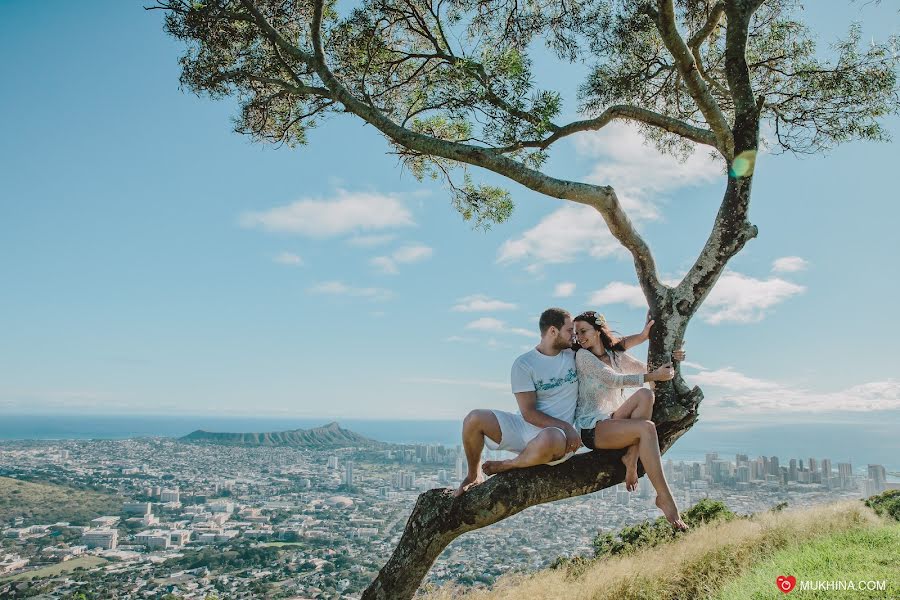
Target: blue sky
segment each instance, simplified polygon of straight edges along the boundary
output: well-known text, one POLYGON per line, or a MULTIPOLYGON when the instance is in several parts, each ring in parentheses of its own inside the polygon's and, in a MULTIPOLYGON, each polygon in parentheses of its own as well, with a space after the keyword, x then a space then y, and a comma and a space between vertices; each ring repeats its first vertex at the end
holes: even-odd
MULTIPOLYGON (((162 32, 161 15, 130 2, 36 3, 19 0, 0 4, 2 139, 0 150, 0 413, 202 413, 307 417, 460 418, 472 407, 515 408, 507 382, 512 359, 537 342, 536 317, 545 306, 601 310, 623 334, 638 331, 643 321, 632 263, 610 239, 596 215, 511 185, 517 208, 509 221, 486 232, 472 230, 450 206, 447 193, 435 182, 420 183, 400 168, 381 137, 349 117, 336 117, 311 133, 309 145, 294 150, 260 145, 230 131, 234 104, 199 98, 178 90, 180 46, 162 32)), ((839 419, 895 419, 900 409, 900 369, 896 366, 897 223, 900 212, 893 178, 900 157, 894 144, 850 143, 823 157, 760 156, 750 216, 761 232, 735 260, 688 331, 686 379, 707 391, 702 418, 713 421, 839 419)), ((662 275, 675 279, 691 264, 708 234, 725 183, 717 167, 699 153, 682 165, 656 155, 625 126, 561 143, 546 168, 557 176, 614 184, 655 252, 662 275)), ((834 3, 805 17, 826 42, 860 19, 865 39, 898 33, 896 10, 885 5, 834 3)), ((541 85, 565 91, 570 118, 582 69, 537 55, 535 72, 541 85)), ((895 139, 900 133, 900 118, 886 122, 895 139)))

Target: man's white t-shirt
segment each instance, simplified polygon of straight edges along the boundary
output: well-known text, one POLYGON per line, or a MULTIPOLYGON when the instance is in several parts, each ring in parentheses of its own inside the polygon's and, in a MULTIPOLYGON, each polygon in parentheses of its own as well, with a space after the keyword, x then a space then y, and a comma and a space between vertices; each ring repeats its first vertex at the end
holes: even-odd
POLYGON ((536 391, 536 409, 552 417, 573 424, 578 394, 577 372, 575 362, 575 352, 570 349, 563 350, 555 356, 548 356, 541 353, 535 348, 518 357, 514 362, 511 371, 512 393, 536 391))

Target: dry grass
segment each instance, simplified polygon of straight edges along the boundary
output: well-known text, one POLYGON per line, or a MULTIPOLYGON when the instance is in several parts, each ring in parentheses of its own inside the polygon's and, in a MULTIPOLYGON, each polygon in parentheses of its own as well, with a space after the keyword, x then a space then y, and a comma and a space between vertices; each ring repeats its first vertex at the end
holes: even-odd
POLYGON ((617 557, 596 562, 579 575, 568 573, 563 569, 542 571, 527 575, 517 574, 501 577, 491 589, 469 590, 453 586, 444 586, 424 596, 427 600, 454 600, 460 598, 471 600, 567 599, 572 600, 646 600, 704 598, 715 596, 725 584, 748 571, 754 564, 771 556, 782 549, 835 533, 884 526, 885 521, 859 502, 844 502, 808 509, 756 515, 751 518, 704 526, 689 533, 676 542, 623 557, 617 557))

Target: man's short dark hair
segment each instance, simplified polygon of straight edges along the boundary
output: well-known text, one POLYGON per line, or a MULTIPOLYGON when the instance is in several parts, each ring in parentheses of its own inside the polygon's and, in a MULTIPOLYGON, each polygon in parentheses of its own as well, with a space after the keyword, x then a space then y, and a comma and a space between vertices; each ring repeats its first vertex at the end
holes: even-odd
POLYGON ((541 315, 539 321, 539 329, 542 336, 543 336, 551 326, 561 330, 565 323, 566 318, 571 317, 569 312, 561 308, 547 308, 541 315))

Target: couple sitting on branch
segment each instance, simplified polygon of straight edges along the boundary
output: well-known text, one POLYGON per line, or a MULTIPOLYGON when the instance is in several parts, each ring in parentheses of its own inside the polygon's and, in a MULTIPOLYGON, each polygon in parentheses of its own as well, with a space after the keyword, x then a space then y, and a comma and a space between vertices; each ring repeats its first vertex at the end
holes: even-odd
MULTIPOLYGON (((616 338, 601 314, 589 310, 573 318, 568 312, 558 307, 543 311, 539 321, 541 340, 538 346, 515 359, 511 372, 512 391, 520 409, 518 414, 497 410, 472 410, 464 420, 462 438, 469 470, 456 492, 457 497, 484 480, 484 476, 536 465, 562 463, 580 450, 628 448, 622 460, 626 468, 626 489, 635 491, 638 479, 637 464, 638 458, 657 493, 656 504, 675 529, 686 529, 664 475, 655 423, 651 420, 655 393, 643 384, 674 379, 674 369, 671 362, 648 372, 645 364, 626 353, 628 349, 647 340, 654 321, 649 320, 641 334, 616 338), (480 462, 484 445, 493 450, 502 450, 518 454, 509 460, 480 462), (625 400, 623 390, 627 387, 638 387, 637 391, 625 400)), ((684 350, 676 350, 671 358, 680 361, 684 359, 684 350)))

